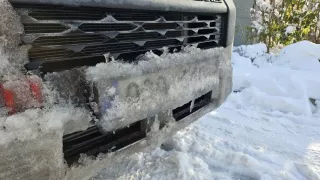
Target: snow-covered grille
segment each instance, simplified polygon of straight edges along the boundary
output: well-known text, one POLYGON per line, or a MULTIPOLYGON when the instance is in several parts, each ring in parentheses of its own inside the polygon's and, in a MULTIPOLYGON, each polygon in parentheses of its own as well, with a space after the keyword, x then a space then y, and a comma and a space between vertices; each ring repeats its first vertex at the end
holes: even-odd
POLYGON ((118 58, 127 57, 126 61, 131 62, 139 55, 151 50, 160 50, 164 47, 168 47, 172 51, 177 48, 188 45, 192 45, 202 48, 210 48, 221 46, 225 43, 224 24, 225 14, 213 14, 174 12, 162 12, 143 10, 134 10, 95 8, 79 8, 51 6, 38 6, 15 4, 15 8, 20 15, 25 28, 25 33, 22 38, 24 44, 29 44, 33 45, 29 52, 29 57, 30 61, 26 66, 29 70, 41 68, 42 71, 54 71, 66 69, 61 63, 68 61, 68 68, 89 65, 106 61, 102 58, 106 54, 110 53, 110 57, 118 58))

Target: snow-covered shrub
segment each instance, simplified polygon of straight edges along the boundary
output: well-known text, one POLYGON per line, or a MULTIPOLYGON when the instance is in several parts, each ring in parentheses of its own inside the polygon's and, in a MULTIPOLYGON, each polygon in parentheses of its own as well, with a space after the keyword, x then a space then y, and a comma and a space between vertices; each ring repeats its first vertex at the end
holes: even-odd
POLYGON ((249 28, 251 41, 252 40, 265 43, 268 47, 268 52, 271 50, 269 49, 279 45, 287 45, 304 40, 308 40, 316 43, 320 42, 319 32, 320 26, 320 11, 319 0, 255 0, 254 8, 252 8, 250 13, 251 15, 252 24, 249 28))

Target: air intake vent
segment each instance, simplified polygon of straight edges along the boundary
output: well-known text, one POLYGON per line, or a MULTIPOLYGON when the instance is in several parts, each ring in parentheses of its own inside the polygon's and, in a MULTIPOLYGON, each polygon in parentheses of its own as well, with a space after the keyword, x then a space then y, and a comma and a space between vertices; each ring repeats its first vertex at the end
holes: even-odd
POLYGON ((25 33, 22 38, 23 43, 33 45, 29 51, 29 56, 30 62, 26 66, 29 70, 38 69, 44 72, 60 70, 84 66, 91 66, 97 63, 105 61, 104 54, 110 53, 110 56, 125 60, 127 62, 133 62, 137 56, 151 50, 155 53, 161 54, 163 47, 168 47, 170 52, 175 52, 175 49, 181 49, 183 46, 195 44, 200 48, 208 48, 221 46, 225 39, 224 30, 224 20, 225 14, 178 12, 168 12, 141 10, 110 9, 106 8, 66 7, 46 5, 47 6, 19 4, 14 5, 15 9, 23 15, 21 19, 25 29, 25 33))

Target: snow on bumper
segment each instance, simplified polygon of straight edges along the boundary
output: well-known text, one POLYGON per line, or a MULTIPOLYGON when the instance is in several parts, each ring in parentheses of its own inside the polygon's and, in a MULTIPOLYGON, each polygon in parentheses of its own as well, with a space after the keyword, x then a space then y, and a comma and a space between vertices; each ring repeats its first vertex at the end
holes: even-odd
POLYGON ((44 135, 40 138, 35 140, 23 142, 19 141, 15 141, 5 145, 0 145, 1 151, 0 156, 1 160, 0 171, 0 179, 7 180, 16 180, 20 179, 27 180, 61 180, 63 177, 63 172, 64 166, 63 161, 61 137, 62 133, 55 133, 49 133, 44 135))
POLYGON ((154 116, 162 112, 167 112, 183 105, 211 91, 212 101, 219 105, 224 101, 231 91, 231 83, 232 72, 230 58, 231 47, 230 47, 203 50, 192 48, 186 48, 183 52, 158 56, 151 53, 145 55, 137 65, 127 64, 116 62, 105 63, 89 69, 87 73, 88 80, 94 82, 96 89, 95 99, 97 104, 97 111, 100 117, 100 121, 102 126, 105 131, 110 131, 127 126, 139 120, 154 116))

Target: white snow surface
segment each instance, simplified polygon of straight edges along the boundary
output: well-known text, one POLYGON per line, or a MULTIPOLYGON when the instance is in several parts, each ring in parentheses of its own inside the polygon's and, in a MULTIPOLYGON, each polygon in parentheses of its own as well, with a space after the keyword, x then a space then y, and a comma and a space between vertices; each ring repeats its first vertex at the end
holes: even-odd
POLYGON ((266 54, 266 48, 264 44, 236 47, 232 58, 234 71, 233 78, 233 92, 221 107, 202 118, 192 125, 178 133, 164 144, 162 148, 158 148, 150 152, 137 153, 118 162, 114 162, 110 165, 106 164, 106 168, 93 178, 95 180, 116 179, 174 179, 193 180, 198 179, 221 180, 320 180, 320 86, 319 82, 320 72, 320 46, 309 42, 301 42, 284 48, 279 55, 266 54), (310 98, 315 99, 315 106, 310 102, 310 98))
POLYGON ((295 31, 296 31, 296 27, 291 25, 287 27, 285 33, 286 35, 291 34, 295 31))

